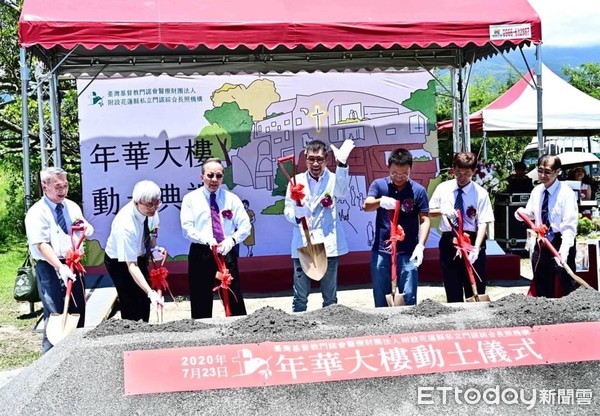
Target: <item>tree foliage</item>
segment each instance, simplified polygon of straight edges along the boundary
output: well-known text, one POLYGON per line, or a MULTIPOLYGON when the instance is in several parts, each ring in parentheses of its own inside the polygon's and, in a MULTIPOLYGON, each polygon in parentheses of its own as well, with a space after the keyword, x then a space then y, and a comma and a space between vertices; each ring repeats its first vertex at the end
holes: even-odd
POLYGON ((600 99, 600 63, 596 62, 592 62, 583 64, 576 68, 568 67, 563 67, 562 71, 567 77, 569 83, 585 93, 597 99, 600 99))

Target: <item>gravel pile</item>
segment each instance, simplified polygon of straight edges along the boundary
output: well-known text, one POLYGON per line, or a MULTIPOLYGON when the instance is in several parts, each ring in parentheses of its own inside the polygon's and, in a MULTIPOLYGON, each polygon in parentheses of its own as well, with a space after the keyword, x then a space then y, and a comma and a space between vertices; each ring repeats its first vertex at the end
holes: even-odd
POLYGON ((123 355, 124 351, 276 341, 311 340, 443 330, 542 325, 560 323, 600 321, 600 294, 592 289, 581 288, 560 300, 530 298, 520 295, 511 295, 493 302, 476 304, 444 305, 429 300, 416 306, 357 310, 338 305, 302 314, 291 314, 269 307, 262 308, 247 317, 198 321, 184 320, 155 325, 110 319, 89 332, 78 331, 16 377, 0 391, 1 414, 24 415, 208 414, 216 415, 393 415, 406 414, 439 415, 459 412, 473 414, 597 414, 600 401, 600 362, 584 362, 378 378, 322 383, 125 396, 123 385, 123 355), (481 400, 475 404, 458 403, 455 397, 434 395, 434 404, 419 404, 418 387, 463 389, 522 389, 528 400, 536 393, 536 401, 529 411, 525 402, 505 400, 490 404, 481 400), (591 404, 559 403, 555 396, 554 404, 542 404, 541 391, 559 389, 592 391, 591 404))

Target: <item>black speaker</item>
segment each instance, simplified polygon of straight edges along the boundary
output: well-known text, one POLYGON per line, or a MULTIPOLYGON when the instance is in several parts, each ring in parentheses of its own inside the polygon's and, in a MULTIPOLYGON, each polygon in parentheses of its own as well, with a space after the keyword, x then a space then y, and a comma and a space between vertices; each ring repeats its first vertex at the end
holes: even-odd
POLYGON ((509 251, 516 250, 524 250, 527 236, 527 225, 517 220, 514 216, 515 211, 521 207, 525 207, 528 199, 520 196, 524 194, 505 194, 507 197, 496 198, 496 202, 494 207, 495 223, 495 240, 502 248, 509 251), (514 195, 519 195, 519 197, 514 197, 514 195))

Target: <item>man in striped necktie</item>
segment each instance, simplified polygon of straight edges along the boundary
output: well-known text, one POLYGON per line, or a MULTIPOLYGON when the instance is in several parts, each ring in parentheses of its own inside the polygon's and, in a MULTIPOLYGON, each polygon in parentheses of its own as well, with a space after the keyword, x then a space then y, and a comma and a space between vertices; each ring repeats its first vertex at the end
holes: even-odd
POLYGON ((562 267, 562 262, 565 261, 571 269, 575 269, 575 240, 578 222, 578 212, 577 199, 574 191, 565 183, 558 180, 562 164, 559 157, 550 155, 543 155, 538 161, 537 171, 540 184, 534 188, 526 206, 518 209, 515 213, 515 218, 520 221, 524 221, 519 214, 523 214, 535 222, 536 226, 542 224, 546 225, 548 229, 546 236, 559 253, 560 258, 555 257, 545 245, 536 244, 531 259, 533 265, 535 263, 532 294, 550 298, 560 297, 569 293, 575 289, 575 283, 562 267), (557 291, 556 278, 558 278, 560 291, 557 291))

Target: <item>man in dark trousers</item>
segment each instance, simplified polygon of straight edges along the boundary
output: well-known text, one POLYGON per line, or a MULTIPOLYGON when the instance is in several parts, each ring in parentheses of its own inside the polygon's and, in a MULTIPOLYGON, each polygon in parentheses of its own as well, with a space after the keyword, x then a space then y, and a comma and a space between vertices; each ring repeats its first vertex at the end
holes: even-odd
POLYGON ((465 298, 473 296, 471 285, 463 259, 458 257, 453 242, 455 235, 453 229, 457 217, 456 212, 460 210, 463 221, 463 231, 468 234, 473 251, 469 253, 468 259, 479 277, 475 276, 478 294, 485 294, 486 285, 485 262, 486 258, 485 245, 487 226, 494 221, 494 215, 488 192, 482 187, 471 180, 477 169, 477 158, 472 152, 462 152, 455 155, 453 161, 453 173, 455 178, 439 184, 435 190, 430 201, 430 217, 442 215, 440 223, 441 237, 439 242, 440 260, 447 302, 463 302, 465 298))
POLYGON ((80 317, 77 327, 83 327, 85 319, 85 291, 82 274, 75 275, 65 263, 65 257, 68 251, 73 249, 70 236, 71 226, 74 222, 80 222, 85 228, 85 235, 90 236, 93 232, 93 228, 83 217, 80 207, 74 202, 66 198, 69 186, 66 173, 63 169, 55 167, 44 168, 40 175, 44 196, 28 210, 25 220, 25 224, 29 247, 32 256, 36 261, 36 273, 39 295, 44 308, 44 331, 42 343, 42 352, 45 353, 53 347, 47 337, 45 327, 51 313, 63 313, 66 286, 69 280, 73 280, 72 293, 72 298, 69 304, 69 313, 78 313, 80 317))
POLYGON ((564 183, 557 180, 561 170, 561 161, 559 157, 550 155, 543 155, 538 161, 537 171, 540 184, 534 188, 525 208, 519 208, 515 213, 515 218, 523 222, 520 213, 534 221, 537 226, 544 224, 548 229, 546 236, 553 246, 558 251, 560 258, 555 257, 544 244, 536 244, 531 260, 534 274, 533 283, 535 290, 535 295, 550 298, 560 297, 555 288, 555 275, 559 279, 562 295, 566 295, 575 289, 575 283, 561 265, 561 260, 565 260, 571 269, 575 270, 575 240, 578 222, 578 209, 576 196, 572 189, 564 183))
MULTIPOLYGON (((243 204, 239 197, 221 186, 224 178, 222 162, 216 158, 210 158, 202 165, 202 176, 203 186, 185 195, 182 202, 180 218, 184 238, 191 242, 188 259, 188 273, 192 319, 208 318, 212 316, 214 288, 221 283, 216 279, 217 265, 213 255, 212 248, 217 245, 217 252, 225 257, 225 263, 233 279, 228 294, 231 316, 246 315, 246 310, 240 286, 238 267, 238 252, 236 245, 243 241, 250 234, 251 224, 243 204)), ((221 293, 221 298, 226 294, 221 293)))

